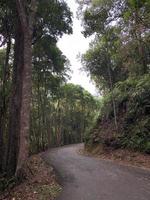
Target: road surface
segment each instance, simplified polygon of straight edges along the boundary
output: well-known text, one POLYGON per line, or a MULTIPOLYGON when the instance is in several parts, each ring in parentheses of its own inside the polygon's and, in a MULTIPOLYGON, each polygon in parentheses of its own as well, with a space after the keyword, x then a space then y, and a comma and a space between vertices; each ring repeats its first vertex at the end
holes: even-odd
POLYGON ((63 186, 63 191, 57 200, 150 200, 150 171, 137 168, 133 167, 123 166, 118 164, 114 162, 102 160, 95 158, 81 155, 77 152, 84 146, 80 144, 78 145, 71 145, 59 148, 52 149, 45 154, 44 157, 48 163, 54 167, 59 176, 60 182, 63 186))

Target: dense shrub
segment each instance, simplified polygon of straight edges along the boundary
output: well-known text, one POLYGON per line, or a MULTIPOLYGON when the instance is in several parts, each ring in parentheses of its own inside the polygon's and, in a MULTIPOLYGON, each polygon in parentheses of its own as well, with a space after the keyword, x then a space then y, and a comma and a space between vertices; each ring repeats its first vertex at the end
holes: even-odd
MULTIPOLYGON (((150 75, 146 75, 141 77, 135 78, 130 78, 125 81, 117 83, 114 88, 112 92, 105 96, 102 100, 101 109, 99 119, 103 123, 97 123, 98 127, 93 128, 98 129, 97 133, 100 138, 105 134, 105 144, 111 144, 107 141, 117 141, 117 146, 124 148, 128 148, 148 153, 150 153, 150 75), (118 134, 111 134, 114 136, 111 140, 107 138, 108 136, 104 133, 106 131, 101 131, 103 127, 104 121, 111 121, 111 123, 114 123, 114 116, 113 112, 112 99, 116 100, 115 101, 117 113, 117 121, 120 127, 118 131, 118 134), (122 121, 120 120, 121 116, 123 119, 122 121)), ((87 142, 95 137, 96 133, 92 133, 92 130, 90 135, 86 139, 87 142)), ((101 141, 101 139, 98 140, 101 141)), ((114 144, 114 142, 111 143, 114 144)))

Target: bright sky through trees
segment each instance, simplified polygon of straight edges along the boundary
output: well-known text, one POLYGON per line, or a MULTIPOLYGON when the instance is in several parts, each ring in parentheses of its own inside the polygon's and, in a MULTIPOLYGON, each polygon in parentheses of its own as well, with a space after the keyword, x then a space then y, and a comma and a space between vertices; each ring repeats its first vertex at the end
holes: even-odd
POLYGON ((75 84, 79 84, 80 85, 90 92, 91 94, 96 95, 97 95, 96 89, 92 82, 90 81, 90 77, 88 77, 86 73, 80 70, 82 66, 79 60, 78 58, 77 60, 77 55, 80 53, 85 53, 89 46, 90 39, 85 39, 81 32, 82 31, 81 22, 81 21, 76 18, 76 13, 78 5, 77 4, 75 1, 76 0, 66 0, 67 3, 73 13, 74 16, 73 21, 73 34, 71 35, 65 35, 59 40, 58 45, 59 47, 66 56, 70 61, 71 65, 71 69, 73 73, 71 74, 72 76, 71 80, 68 82, 71 82, 75 84))

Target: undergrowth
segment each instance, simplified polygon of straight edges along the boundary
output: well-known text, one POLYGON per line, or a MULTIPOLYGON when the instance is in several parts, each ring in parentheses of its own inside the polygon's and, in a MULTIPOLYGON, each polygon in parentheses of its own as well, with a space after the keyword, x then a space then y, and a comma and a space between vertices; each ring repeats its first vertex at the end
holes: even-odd
POLYGON ((101 106, 100 114, 96 125, 86 136, 86 144, 98 143, 96 142, 103 143, 106 145, 114 145, 114 147, 127 148, 140 151, 146 153, 150 153, 150 75, 146 75, 141 77, 135 78, 130 78, 125 81, 117 83, 114 88, 113 91, 108 94, 102 99, 101 106), (112 134, 111 139, 109 135, 109 141, 104 132, 107 131, 107 127, 104 131, 103 128, 104 124, 108 123, 109 125, 110 123, 114 124, 114 115, 112 103, 112 99, 114 98, 117 112, 117 116, 118 130, 112 129, 112 134))

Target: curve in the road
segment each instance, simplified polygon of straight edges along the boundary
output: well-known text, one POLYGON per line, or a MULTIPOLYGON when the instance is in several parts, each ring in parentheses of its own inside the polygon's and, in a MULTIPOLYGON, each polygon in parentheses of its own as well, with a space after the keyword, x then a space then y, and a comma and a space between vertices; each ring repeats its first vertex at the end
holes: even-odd
POLYGON ((57 171, 63 186, 63 191, 57 200, 150 200, 150 171, 132 167, 122 166, 116 163, 85 156, 79 154, 78 151, 82 146, 81 144, 79 145, 70 145, 65 147, 52 149, 45 154, 44 157, 49 164, 54 166, 55 170, 57 171))

